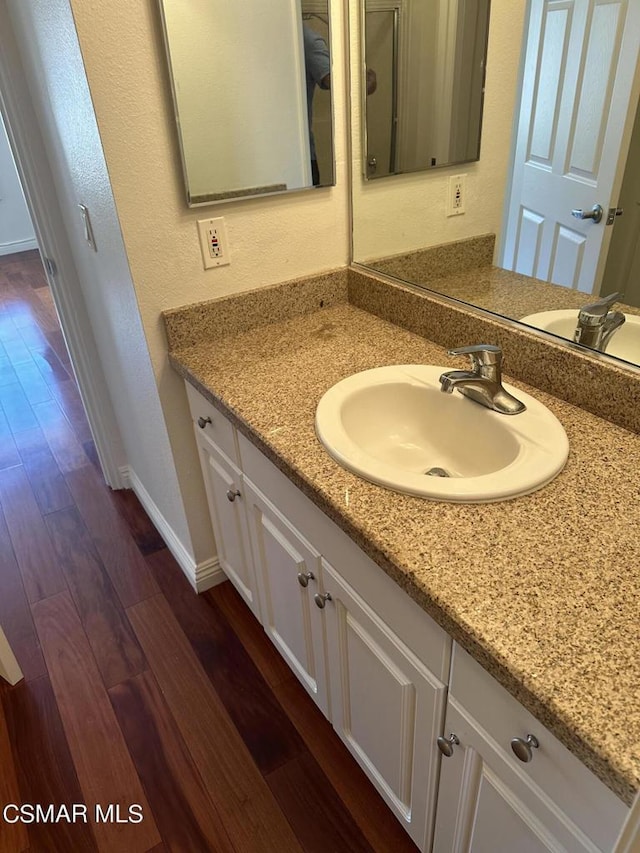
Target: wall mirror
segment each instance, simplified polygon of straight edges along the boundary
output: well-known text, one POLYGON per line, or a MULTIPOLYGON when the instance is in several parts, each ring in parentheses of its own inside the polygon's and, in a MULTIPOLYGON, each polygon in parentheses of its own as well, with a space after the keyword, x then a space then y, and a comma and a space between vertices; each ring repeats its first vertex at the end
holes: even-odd
POLYGON ((362 46, 367 74, 364 133, 364 173, 366 178, 373 179, 479 160, 490 0, 430 0, 426 3, 407 0, 363 0, 362 46))
POLYGON ((158 0, 171 81, 173 101, 188 203, 190 207, 238 199, 334 184, 333 127, 331 97, 329 0, 279 0, 230 3, 225 0, 158 0))
POLYGON ((354 260, 462 301, 572 340, 580 307, 608 294, 619 293, 613 308, 623 312, 627 320, 606 346, 606 354, 640 365, 640 117, 637 110, 640 87, 640 3, 630 0, 530 0, 518 4, 493 0, 488 45, 482 159, 466 168, 467 202, 465 216, 445 218, 447 172, 397 178, 381 194, 354 175, 354 260), (473 283, 455 270, 426 275, 420 259, 430 247, 490 233, 496 234, 495 266, 477 274, 473 283), (630 348, 613 345, 630 339, 630 348), (386 228, 378 227, 382 215, 386 228), (602 208, 602 219, 593 211, 602 208))

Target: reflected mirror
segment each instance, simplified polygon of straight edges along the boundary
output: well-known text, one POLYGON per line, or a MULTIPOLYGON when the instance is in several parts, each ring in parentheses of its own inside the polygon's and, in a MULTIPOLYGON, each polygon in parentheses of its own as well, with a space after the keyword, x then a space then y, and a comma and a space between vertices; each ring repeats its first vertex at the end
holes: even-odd
POLYGON ((430 0, 426 3, 407 0, 364 0, 363 42, 366 80, 364 155, 365 177, 371 179, 479 160, 480 143, 489 11, 489 0, 430 0))
POLYGON ((188 203, 189 207, 334 184, 334 168, 331 97, 329 0, 279 0, 230 3, 225 0, 159 0, 188 203))
POLYGON ((453 176, 445 172, 404 178, 395 189, 390 184, 382 194, 354 176, 354 260, 476 306, 573 340, 577 330, 579 309, 609 294, 618 294, 607 308, 625 315, 625 323, 614 329, 605 346, 595 342, 594 348, 637 365, 640 360, 640 296, 640 118, 637 113, 640 84, 640 3, 623 0, 530 0, 525 4, 493 2, 488 42, 482 160, 465 168, 466 203, 464 216, 447 217, 448 183, 453 176), (472 253, 457 255, 449 249, 447 263, 434 263, 434 246, 459 242, 472 253), (474 268, 473 253, 485 263, 474 268), (384 216, 385 228, 376 227, 384 216))

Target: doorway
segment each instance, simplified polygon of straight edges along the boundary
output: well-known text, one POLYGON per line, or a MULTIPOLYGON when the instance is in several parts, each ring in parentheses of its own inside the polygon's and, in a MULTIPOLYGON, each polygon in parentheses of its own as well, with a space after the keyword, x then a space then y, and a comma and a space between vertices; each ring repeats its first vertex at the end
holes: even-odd
POLYGON ((2 190, 0 203, 0 470, 38 458, 41 462, 36 498, 43 509, 52 501, 62 485, 61 475, 67 470, 97 460, 96 450, 67 347, 36 240, 36 235, 10 148, 3 119, 0 115, 0 174, 2 190))
POLYGON ((59 197, 39 123, 6 4, 0 2, 0 111, 37 242, 46 270, 47 289, 32 288, 41 292, 42 299, 48 300, 50 315, 58 318, 57 328, 48 329, 60 342, 59 347, 51 349, 69 377, 74 377, 76 390, 81 399, 103 475, 107 484, 117 490, 125 485, 122 470, 126 462, 122 443, 100 355, 98 351, 75 261, 61 211, 59 197))
POLYGON ((623 303, 640 308, 640 109, 638 109, 618 203, 624 212, 622 218, 616 222, 608 253, 600 294, 604 296, 616 292, 624 293, 623 303))

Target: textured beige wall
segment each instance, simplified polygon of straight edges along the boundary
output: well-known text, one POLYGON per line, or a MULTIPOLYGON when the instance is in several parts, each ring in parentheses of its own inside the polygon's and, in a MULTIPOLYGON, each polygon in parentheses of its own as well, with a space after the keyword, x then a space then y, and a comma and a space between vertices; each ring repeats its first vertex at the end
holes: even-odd
MULTIPOLYGON (((283 197, 248 200, 194 210, 186 208, 159 18, 155 1, 110 0, 107 4, 88 0, 70 0, 75 21, 142 322, 155 375, 197 560, 205 559, 208 539, 203 521, 204 495, 199 478, 194 475, 198 465, 182 382, 166 362, 166 343, 160 315, 162 310, 345 265, 349 259, 347 151, 343 62, 336 61, 334 77, 337 175, 336 188, 309 190, 283 197), (225 218, 232 265, 205 271, 202 267, 195 220, 222 214, 225 218)), ((333 56, 343 56, 344 10, 339 0, 332 0, 334 28, 333 56)))
MULTIPOLYGON (((526 0, 492 0, 481 153, 479 162, 435 170, 424 173, 395 176, 378 181, 363 181, 360 158, 361 120, 359 97, 354 97, 352 136, 353 140, 354 208, 354 259, 365 260, 457 240, 489 232, 500 232, 512 135, 513 114, 520 58, 520 52, 526 0), (449 218, 445 216, 449 176, 466 173, 466 215, 449 218)), ((359 0, 349 0, 351 19, 351 68, 355 86, 357 79, 359 0)))
POLYGON ((149 353, 115 207, 68 0, 9 0, 8 8, 52 172, 65 228, 126 454, 126 460, 188 553, 200 560, 211 554, 213 540, 210 527, 194 524, 195 536, 191 536, 186 515, 149 353), (94 252, 86 242, 77 203, 88 205, 98 250, 94 252))

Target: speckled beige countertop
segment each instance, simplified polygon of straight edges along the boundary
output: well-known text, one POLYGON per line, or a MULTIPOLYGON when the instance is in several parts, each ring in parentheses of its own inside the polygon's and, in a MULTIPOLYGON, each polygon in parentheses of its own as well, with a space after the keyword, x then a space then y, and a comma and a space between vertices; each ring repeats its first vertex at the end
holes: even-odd
MULTIPOLYGON (((171 365, 214 404, 379 565, 548 728, 628 804, 640 785, 640 507, 637 475, 640 470, 640 437, 508 376, 507 380, 541 400, 563 422, 572 448, 566 468, 552 483, 534 494, 511 501, 481 506, 439 503, 398 494, 361 480, 335 463, 319 444, 314 431, 314 412, 321 395, 337 381, 360 370, 395 363, 451 364, 441 347, 337 298, 334 305, 297 317, 224 337, 187 341, 170 353, 171 365)), ((177 312, 170 321, 179 326, 177 312)))
MULTIPOLYGON (((580 308, 591 300, 587 294, 491 265, 495 246, 495 234, 488 234, 388 257, 368 259, 362 262, 366 267, 398 278, 406 282, 423 285, 434 291, 509 318, 518 320, 529 315, 559 309, 580 308)), ((615 308, 629 314, 640 314, 640 309, 619 302, 615 308)))

